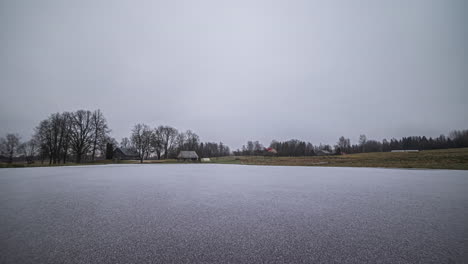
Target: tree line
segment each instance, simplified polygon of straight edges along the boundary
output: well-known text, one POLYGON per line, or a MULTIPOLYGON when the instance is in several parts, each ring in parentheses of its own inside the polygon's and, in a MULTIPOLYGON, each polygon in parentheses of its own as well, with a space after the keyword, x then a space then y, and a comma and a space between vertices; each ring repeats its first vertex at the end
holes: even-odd
POLYGON ((213 157, 230 155, 230 148, 222 143, 206 142, 201 142, 199 136, 190 130, 181 132, 170 126, 158 126, 153 129, 145 124, 138 124, 133 127, 130 137, 123 138, 120 144, 109 135, 111 131, 101 110, 78 110, 74 112, 55 113, 40 122, 34 130, 33 136, 29 140, 22 142, 18 134, 10 133, 0 139, 0 158, 11 163, 14 159, 19 157, 23 160, 30 162, 37 160, 51 164, 58 164, 70 162, 80 163, 85 162, 92 162, 97 159, 112 158, 113 150, 117 147, 125 148, 137 153, 141 162, 145 159, 162 159, 175 158, 180 150, 192 150, 197 152, 200 157, 213 157))
POLYGON ((306 142, 295 139, 292 139, 287 141, 282 142, 274 140, 271 142, 268 148, 266 148, 258 141, 248 141, 246 145, 243 145, 242 149, 238 149, 232 153, 237 156, 250 155, 265 155, 290 156, 311 156, 315 155, 316 151, 318 150, 318 146, 313 146, 310 142, 306 142), (274 152, 269 152, 269 149, 276 151, 274 152))
POLYGON ((199 136, 191 130, 187 130, 186 132, 179 132, 176 128, 169 126, 160 126, 153 128, 145 124, 138 124, 133 127, 130 138, 124 137, 120 143, 120 147, 134 151, 138 156, 141 162, 146 159, 152 158, 161 159, 176 158, 179 152, 184 150, 197 152, 200 157, 217 157, 230 155, 230 148, 222 143, 206 142, 205 143, 201 142, 199 136))
POLYGON ((380 141, 369 139, 364 135, 360 135, 359 140, 357 144, 351 144, 350 139, 343 136, 339 138, 337 142, 334 146, 327 144, 312 145, 312 143, 294 139, 281 142, 274 139, 266 149, 259 141, 249 141, 240 149, 233 151, 233 154, 238 156, 247 155, 265 155, 288 156, 314 156, 324 151, 330 154, 347 154, 369 152, 388 152, 394 150, 425 150, 468 147, 468 130, 457 130, 449 133, 449 136, 441 135, 435 138, 422 136, 403 137, 400 139, 393 138, 390 140, 384 139, 380 141))
POLYGON ((273 140, 267 148, 258 141, 249 141, 241 148, 231 153, 230 148, 221 142, 201 142, 199 136, 191 130, 180 132, 174 127, 161 125, 153 128, 145 124, 136 124, 132 129, 129 137, 124 137, 119 144, 115 139, 110 136, 111 131, 102 112, 98 109, 94 111, 80 110, 73 112, 54 113, 40 122, 34 130, 33 136, 23 143, 17 134, 8 134, 0 139, 0 159, 10 162, 19 157, 30 162, 37 160, 51 164, 58 164, 72 161, 78 163, 94 161, 97 159, 112 158, 113 150, 117 147, 124 148, 136 153, 141 162, 146 159, 163 159, 176 158, 179 152, 183 150, 195 151, 201 158, 234 155, 312 156, 320 154, 344 154, 368 152, 387 152, 393 150, 424 150, 468 147, 468 130, 460 130, 452 131, 448 136, 442 135, 436 138, 420 136, 403 137, 399 139, 393 138, 389 140, 385 139, 381 141, 369 139, 364 135, 360 135, 358 144, 351 144, 350 138, 340 137, 334 146, 327 144, 312 145, 312 143, 294 139, 283 141, 273 140))
POLYGON ((373 140, 368 140, 365 135, 360 135, 358 144, 351 145, 349 139, 342 137, 338 140, 335 150, 337 152, 351 153, 374 152, 388 152, 394 150, 429 150, 436 149, 459 148, 468 147, 468 130, 456 130, 449 133, 449 136, 441 135, 435 138, 422 136, 417 136, 403 137, 399 139, 393 138, 389 140, 385 139, 381 141, 373 140))
POLYGON ((56 164, 65 163, 72 160, 78 163, 85 161, 93 161, 105 151, 106 143, 116 141, 109 136, 110 131, 103 113, 99 110, 94 111, 84 110, 79 110, 74 112, 54 113, 44 120, 40 121, 38 125, 34 130, 32 138, 24 142, 20 142, 20 137, 16 134, 9 134, 4 138, 0 139, 0 147, 2 154, 8 157, 8 161, 12 162, 15 156, 21 155, 29 162, 39 159, 43 164, 46 159, 49 164, 56 164))

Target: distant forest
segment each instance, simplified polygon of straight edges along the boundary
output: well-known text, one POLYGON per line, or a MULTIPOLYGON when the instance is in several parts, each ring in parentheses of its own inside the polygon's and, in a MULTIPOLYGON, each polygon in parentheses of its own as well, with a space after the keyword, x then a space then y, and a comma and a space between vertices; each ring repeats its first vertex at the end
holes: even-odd
POLYGON ((294 139, 282 142, 274 140, 270 143, 269 147, 265 148, 259 141, 249 141, 240 150, 232 151, 235 156, 248 155, 260 155, 267 154, 279 156, 313 156, 324 151, 329 154, 346 154, 370 152, 388 152, 394 150, 424 150, 468 147, 468 130, 461 131, 452 131, 449 136, 441 135, 436 138, 421 136, 412 136, 399 139, 392 138, 391 140, 384 139, 380 141, 369 139, 364 135, 360 135, 358 144, 351 144, 350 139, 343 136, 338 139, 337 143, 333 146, 327 144, 313 145, 312 143, 294 139))
POLYGON ((111 131, 103 114, 100 110, 91 111, 87 110, 80 110, 73 112, 54 113, 40 122, 35 128, 32 138, 23 142, 17 134, 8 134, 0 139, 0 161, 12 162, 16 159, 31 162, 38 160, 43 163, 56 164, 71 162, 80 163, 94 161, 98 159, 111 159, 113 151, 117 147, 127 149, 137 154, 141 162, 146 159, 166 159, 175 158, 181 150, 194 150, 201 157, 216 157, 232 155, 264 155, 287 156, 313 156, 321 153, 334 154, 346 154, 368 152, 387 152, 393 150, 423 150, 468 147, 468 130, 452 131, 448 136, 442 135, 436 138, 421 136, 414 136, 380 141, 369 139, 364 135, 360 136, 358 144, 351 144, 350 138, 340 137, 334 146, 324 144, 314 145, 309 142, 294 139, 282 142, 273 140, 267 148, 258 141, 249 141, 241 149, 231 152, 230 148, 221 142, 201 142, 199 136, 191 130, 180 132, 175 127, 161 125, 153 127, 143 124, 137 124, 133 127, 129 136, 122 139, 120 143, 110 136, 111 131))

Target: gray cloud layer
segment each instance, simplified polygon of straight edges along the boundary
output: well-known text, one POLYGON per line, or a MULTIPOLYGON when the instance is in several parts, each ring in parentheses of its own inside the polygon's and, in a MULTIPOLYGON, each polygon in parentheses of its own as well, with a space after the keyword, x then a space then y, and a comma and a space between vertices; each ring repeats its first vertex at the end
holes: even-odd
POLYGON ((207 141, 223 141, 235 149, 251 138, 268 144, 273 139, 299 138, 316 143, 334 143, 339 136, 345 135, 356 141, 359 134, 364 133, 376 139, 414 135, 436 136, 451 129, 467 128, 468 120, 468 34, 468 1, 307 1, 252 1, 248 0, 226 1, 213 0, 195 1, 32 1, 2 0, 0 4, 0 134, 17 131, 25 138, 31 134, 33 127, 50 113, 81 108, 102 109, 117 139, 128 135, 134 123, 143 122, 153 125, 169 124, 183 130, 192 128, 207 141))

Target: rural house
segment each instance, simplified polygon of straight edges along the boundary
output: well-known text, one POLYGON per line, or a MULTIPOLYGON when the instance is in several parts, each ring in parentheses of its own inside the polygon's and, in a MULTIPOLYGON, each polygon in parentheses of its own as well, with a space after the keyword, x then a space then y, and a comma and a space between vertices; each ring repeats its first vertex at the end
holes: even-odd
POLYGON ((134 150, 127 148, 116 148, 113 153, 113 158, 117 160, 138 160, 139 158, 139 157, 138 153, 134 150))
POLYGON ((180 151, 179 155, 177 157, 178 160, 181 161, 197 161, 199 157, 195 151, 180 151))
POLYGON ((265 152, 266 152, 272 155, 276 155, 278 153, 276 149, 269 147, 267 148, 265 148, 265 152))

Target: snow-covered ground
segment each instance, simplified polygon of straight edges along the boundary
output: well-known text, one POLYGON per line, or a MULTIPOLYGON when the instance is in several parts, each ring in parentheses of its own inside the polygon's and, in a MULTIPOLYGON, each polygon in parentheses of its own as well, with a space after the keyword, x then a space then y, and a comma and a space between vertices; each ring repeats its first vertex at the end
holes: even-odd
POLYGON ((0 263, 166 263, 173 262, 194 263, 198 262, 225 263, 275 263, 468 263, 468 171, 346 168, 293 167, 196 164, 144 165, 0 169, 0 263))

